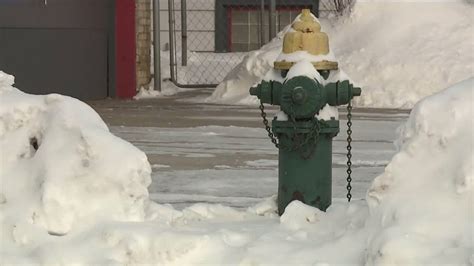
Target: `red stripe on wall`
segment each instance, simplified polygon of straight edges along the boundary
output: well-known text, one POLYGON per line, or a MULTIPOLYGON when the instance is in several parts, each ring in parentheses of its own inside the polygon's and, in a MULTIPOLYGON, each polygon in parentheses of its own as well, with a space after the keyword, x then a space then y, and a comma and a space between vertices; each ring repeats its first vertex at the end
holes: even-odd
POLYGON ((119 98, 132 98, 136 93, 136 65, 135 67, 136 55, 135 28, 135 0, 116 0, 116 15, 115 20, 116 42, 116 96, 119 98))

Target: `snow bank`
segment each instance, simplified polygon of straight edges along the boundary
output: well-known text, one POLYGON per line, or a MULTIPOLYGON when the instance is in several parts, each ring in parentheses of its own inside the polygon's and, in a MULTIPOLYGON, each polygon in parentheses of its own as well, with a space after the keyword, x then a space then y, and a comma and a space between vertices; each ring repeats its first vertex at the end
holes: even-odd
POLYGON ((14 78, 0 71, 0 149, 1 153, 0 182, 0 220, 2 231, 2 248, 8 241, 22 246, 34 238, 31 234, 46 235, 63 235, 78 227, 83 227, 103 220, 140 221, 144 220, 148 199, 147 187, 151 182, 150 174, 151 170, 145 154, 130 144, 112 135, 103 121, 89 106, 75 99, 55 94, 40 96, 26 94, 12 87, 14 78))
POLYGON ((371 214, 367 224, 369 230, 367 261, 369 265, 395 264, 400 265, 423 265, 432 264, 445 265, 450 264, 467 265, 470 258, 473 264, 474 214, 474 148, 473 144, 474 132, 474 79, 471 78, 428 98, 416 104, 407 122, 401 129, 398 143, 400 151, 395 155, 383 174, 375 179, 367 195, 367 199, 371 214))
MULTIPOLYGON (((175 95, 180 92, 185 91, 185 89, 177 87, 177 86, 169 80, 171 76, 169 67, 170 63, 169 52, 161 51, 160 63, 161 65, 161 86, 160 91, 154 89, 154 77, 150 81, 149 83, 136 89, 138 93, 132 99, 137 100, 159 98, 175 95)), ((153 77, 154 75, 154 64, 152 63, 150 66, 150 71, 153 77)), ((154 62, 153 45, 152 42, 151 56, 151 60, 150 62, 154 62)))
MULTIPOLYGON (((474 61, 474 54, 472 46, 474 28, 471 17, 474 11, 474 6, 459 0, 446 2, 384 1, 371 1, 357 2, 351 14, 347 17, 322 20, 323 31, 328 33, 332 50, 338 60, 340 66, 358 86, 363 86, 363 94, 354 101, 356 106, 399 108, 410 108, 421 99, 453 84, 472 76, 474 61)), ((257 98, 248 95, 248 88, 263 79, 281 52, 284 30, 277 37, 257 51, 252 51, 224 80, 207 100, 211 102, 246 104, 256 104, 257 98)))
POLYGON ((425 97, 468 78, 473 75, 474 59, 473 40, 474 25, 471 18, 474 13, 474 5, 460 1, 430 2, 390 2, 378 1, 358 3, 349 17, 339 23, 334 23, 335 27, 329 30, 332 45, 342 67, 351 78, 364 88, 363 95, 355 103, 360 106, 379 107, 411 108, 416 102, 425 97))
POLYGON ((137 100, 159 98, 176 95, 179 92, 185 91, 185 89, 180 88, 176 86, 176 85, 169 81, 162 81, 161 86, 161 91, 155 90, 154 87, 154 80, 152 79, 148 85, 140 87, 140 88, 137 93, 132 99, 137 100))

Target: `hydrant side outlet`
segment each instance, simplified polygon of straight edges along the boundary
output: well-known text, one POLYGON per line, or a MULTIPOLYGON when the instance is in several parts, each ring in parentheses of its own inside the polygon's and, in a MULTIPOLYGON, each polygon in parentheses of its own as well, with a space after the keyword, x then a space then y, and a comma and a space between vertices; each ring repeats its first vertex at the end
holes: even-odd
POLYGON ((258 97, 262 103, 266 103, 274 105, 279 105, 280 103, 280 92, 283 85, 280 83, 276 81, 263 81, 255 87, 251 87, 249 90, 250 95, 253 95, 258 97))

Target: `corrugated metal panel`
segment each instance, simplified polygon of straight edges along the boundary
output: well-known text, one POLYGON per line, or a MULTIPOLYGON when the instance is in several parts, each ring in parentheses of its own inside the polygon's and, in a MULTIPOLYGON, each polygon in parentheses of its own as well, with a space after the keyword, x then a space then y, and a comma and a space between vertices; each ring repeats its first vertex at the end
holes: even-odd
POLYGON ((40 94, 56 92, 83 99, 96 99, 108 97, 110 88, 109 80, 113 79, 113 68, 110 68, 113 45, 113 0, 46 0, 14 0, 0 0, 0 69, 16 76, 16 86, 27 92, 40 94))

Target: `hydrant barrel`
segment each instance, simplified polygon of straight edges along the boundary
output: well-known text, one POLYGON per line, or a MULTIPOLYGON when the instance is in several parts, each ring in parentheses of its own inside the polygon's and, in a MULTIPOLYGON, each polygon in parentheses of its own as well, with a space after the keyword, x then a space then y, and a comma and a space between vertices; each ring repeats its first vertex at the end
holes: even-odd
MULTIPOLYGON (((339 131, 339 121, 332 120, 320 125, 319 135, 317 139, 310 140, 301 150, 293 150, 289 149, 294 143, 292 123, 285 121, 277 121, 273 120, 273 132, 278 136, 279 142, 279 154, 278 158, 279 164, 278 197, 278 209, 279 215, 283 214, 286 207, 292 200, 298 200, 304 203, 315 207, 324 211, 331 205, 332 197, 332 139, 339 131)), ((299 123, 297 128, 299 136, 303 137, 311 131, 314 126, 310 121, 299 123)))

